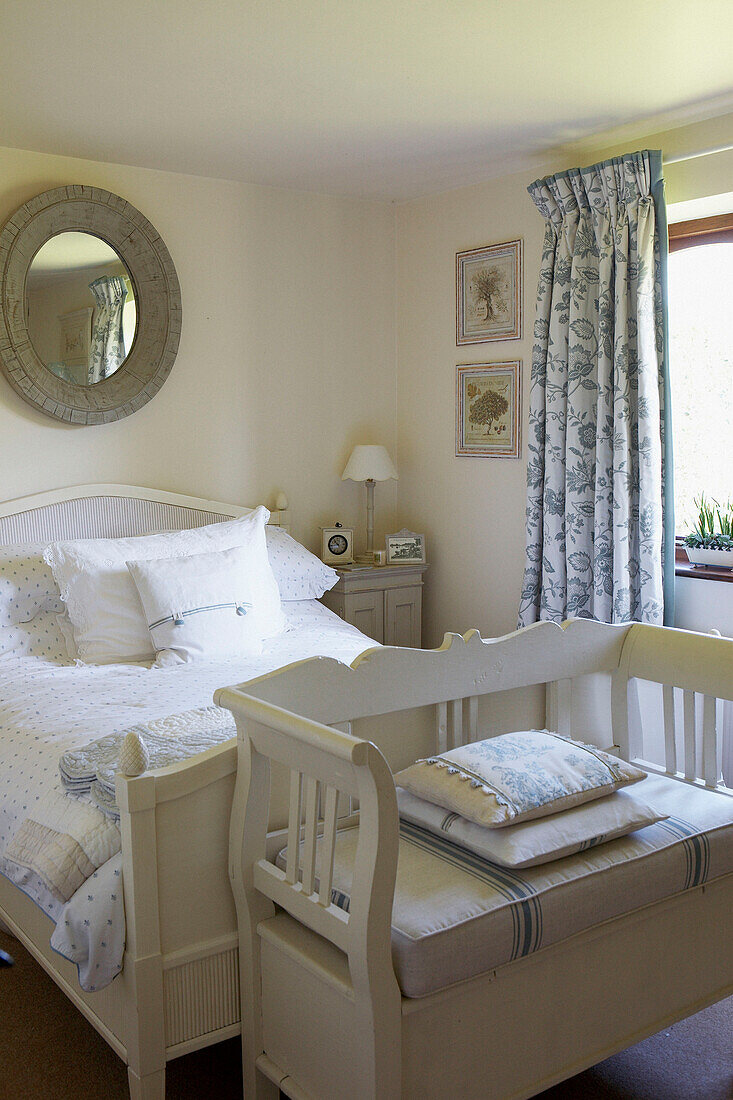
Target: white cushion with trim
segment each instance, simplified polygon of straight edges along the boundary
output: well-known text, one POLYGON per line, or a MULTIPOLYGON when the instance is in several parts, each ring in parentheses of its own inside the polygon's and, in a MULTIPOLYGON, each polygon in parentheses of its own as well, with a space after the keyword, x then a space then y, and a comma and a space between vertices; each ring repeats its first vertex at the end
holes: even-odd
POLYGON ((650 806, 627 790, 621 790, 602 798, 548 816, 499 829, 482 826, 410 793, 402 788, 397 788, 398 807, 400 818, 439 836, 447 837, 455 843, 500 865, 518 868, 535 866, 594 847, 662 820, 666 815, 650 806))
POLYGON ((531 730, 505 734, 468 744, 441 754, 418 761, 395 776, 396 784, 423 798, 478 824, 490 827, 500 827, 548 815, 609 794, 622 787, 646 779, 645 772, 591 745, 570 740, 545 730, 531 730))

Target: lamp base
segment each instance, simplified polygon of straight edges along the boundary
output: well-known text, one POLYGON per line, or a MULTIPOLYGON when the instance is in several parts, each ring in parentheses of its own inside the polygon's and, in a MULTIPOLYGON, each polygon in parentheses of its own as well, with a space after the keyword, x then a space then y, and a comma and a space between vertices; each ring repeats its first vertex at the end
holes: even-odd
POLYGON ((365 553, 363 554, 354 554, 354 561, 358 564, 370 565, 374 564, 374 553, 365 553))

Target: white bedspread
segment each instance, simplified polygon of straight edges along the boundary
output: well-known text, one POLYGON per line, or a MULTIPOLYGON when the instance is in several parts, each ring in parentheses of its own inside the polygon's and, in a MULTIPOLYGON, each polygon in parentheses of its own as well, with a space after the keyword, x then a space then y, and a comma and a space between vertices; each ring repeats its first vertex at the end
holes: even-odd
POLYGON ((289 620, 289 630, 267 644, 261 656, 242 662, 195 663, 162 668, 137 665, 81 666, 33 657, 0 659, 0 872, 26 892, 58 924, 51 941, 55 949, 78 964, 80 983, 87 991, 103 988, 120 969, 125 944, 118 829, 87 799, 71 797, 62 791, 58 768, 60 753, 140 723, 211 703, 215 688, 250 679, 294 661, 317 655, 328 655, 348 663, 375 643, 313 600, 283 604, 289 620), (90 854, 97 869, 65 904, 37 874, 2 857, 26 818, 52 829, 74 833, 80 814, 87 834, 98 825, 96 850, 90 854))

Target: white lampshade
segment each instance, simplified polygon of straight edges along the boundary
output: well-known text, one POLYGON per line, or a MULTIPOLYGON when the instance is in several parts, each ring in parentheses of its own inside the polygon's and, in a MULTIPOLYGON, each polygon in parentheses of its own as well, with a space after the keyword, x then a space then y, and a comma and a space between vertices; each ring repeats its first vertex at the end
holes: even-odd
POLYGON ((398 479, 398 475, 390 456, 385 447, 378 445, 357 445, 353 449, 342 475, 342 480, 366 481, 370 480, 379 481, 390 479, 398 479))

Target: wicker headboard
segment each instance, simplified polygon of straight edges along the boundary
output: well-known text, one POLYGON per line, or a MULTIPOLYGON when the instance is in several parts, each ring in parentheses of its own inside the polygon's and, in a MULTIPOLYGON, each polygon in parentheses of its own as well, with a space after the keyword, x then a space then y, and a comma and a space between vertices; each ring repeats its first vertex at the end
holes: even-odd
MULTIPOLYGON (((182 530, 245 515, 252 509, 159 490, 132 486, 106 484, 70 487, 0 503, 0 545, 61 539, 133 536, 161 530, 182 530)), ((280 493, 277 503, 282 507, 271 512, 270 525, 286 526, 286 498, 280 493)))

